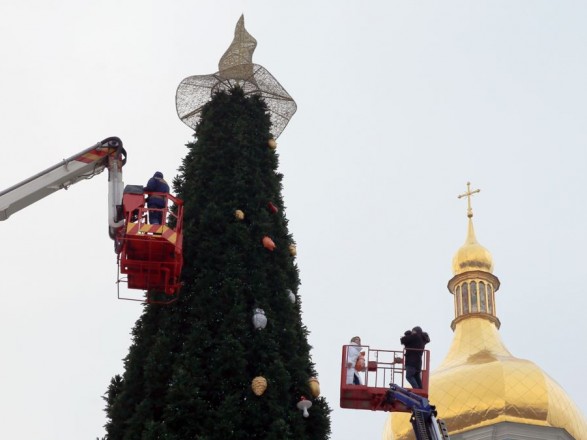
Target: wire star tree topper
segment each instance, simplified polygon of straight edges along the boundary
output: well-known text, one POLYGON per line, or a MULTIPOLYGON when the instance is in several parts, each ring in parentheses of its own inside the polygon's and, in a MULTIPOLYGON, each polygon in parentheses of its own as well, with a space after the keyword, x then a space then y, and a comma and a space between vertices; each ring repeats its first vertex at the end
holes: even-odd
POLYGON ((201 117, 202 108, 212 97, 218 91, 231 89, 236 86, 240 86, 246 94, 258 94, 263 98, 267 105, 272 124, 272 133, 275 139, 280 135, 297 109, 296 103, 276 79, 263 67, 252 62, 252 56, 257 44, 256 40, 247 31, 244 26, 244 17, 242 14, 237 23, 233 41, 219 61, 219 71, 213 74, 189 76, 180 82, 176 94, 176 107, 179 118, 188 126, 195 129, 201 117))

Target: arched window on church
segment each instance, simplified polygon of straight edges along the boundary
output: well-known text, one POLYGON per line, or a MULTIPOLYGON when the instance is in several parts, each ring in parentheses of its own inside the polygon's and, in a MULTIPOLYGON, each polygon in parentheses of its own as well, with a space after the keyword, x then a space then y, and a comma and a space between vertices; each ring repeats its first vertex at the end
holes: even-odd
POLYGON ((469 305, 468 288, 468 284, 463 282, 462 287, 462 296, 461 294, 462 300, 463 314, 465 314, 469 313, 469 305))
POLYGON ((474 281, 472 281, 470 286, 471 288, 471 311, 474 312, 478 312, 478 306, 477 287, 477 283, 474 281))
POLYGON ((486 301, 486 288, 485 283, 481 282, 479 282, 479 293, 480 311, 483 312, 487 312, 486 301))
POLYGON ((456 291, 455 297, 456 301, 456 315, 454 316, 460 316, 462 313, 462 307, 461 294, 461 290, 460 286, 457 286, 456 291))
POLYGON ((494 303, 493 298, 494 300, 492 285, 488 283, 487 288, 487 292, 488 308, 488 312, 493 315, 495 315, 493 305, 494 303))

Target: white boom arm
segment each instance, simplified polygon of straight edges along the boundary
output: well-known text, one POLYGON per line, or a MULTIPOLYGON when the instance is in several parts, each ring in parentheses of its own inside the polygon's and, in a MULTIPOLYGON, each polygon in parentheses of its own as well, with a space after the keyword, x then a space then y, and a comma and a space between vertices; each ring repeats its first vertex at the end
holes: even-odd
POLYGON ((47 169, 5 190, 0 193, 0 221, 6 220, 14 213, 61 189, 65 189, 81 180, 90 178, 100 173, 107 167, 109 174, 109 194, 108 198, 109 208, 109 222, 110 234, 113 239, 113 232, 123 225, 121 204, 124 185, 122 179, 122 167, 126 161, 126 153, 119 138, 110 137, 47 169))

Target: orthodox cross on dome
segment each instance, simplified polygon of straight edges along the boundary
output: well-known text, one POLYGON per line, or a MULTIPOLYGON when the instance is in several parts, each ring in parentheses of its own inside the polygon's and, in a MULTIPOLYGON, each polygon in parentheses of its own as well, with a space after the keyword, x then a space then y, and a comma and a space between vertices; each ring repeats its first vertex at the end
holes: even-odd
POLYGON ((460 199, 464 197, 467 197, 468 204, 467 215, 468 218, 472 218, 473 214, 471 204, 471 196, 476 193, 480 193, 480 189, 478 189, 471 191, 470 188, 470 182, 467 182, 467 192, 463 194, 457 196, 459 200, 460 199))
POLYGON ((218 72, 212 74, 191 76, 182 80, 177 89, 176 96, 176 107, 179 118, 188 126, 195 129, 201 118, 201 113, 204 106, 217 92, 230 90, 235 87, 240 87, 246 95, 258 95, 265 101, 272 125, 271 132, 275 139, 280 135, 297 109, 296 103, 293 99, 281 85, 264 67, 253 63, 252 58, 257 42, 246 30, 244 24, 244 16, 241 16, 236 25, 233 41, 221 58, 218 67, 218 72))

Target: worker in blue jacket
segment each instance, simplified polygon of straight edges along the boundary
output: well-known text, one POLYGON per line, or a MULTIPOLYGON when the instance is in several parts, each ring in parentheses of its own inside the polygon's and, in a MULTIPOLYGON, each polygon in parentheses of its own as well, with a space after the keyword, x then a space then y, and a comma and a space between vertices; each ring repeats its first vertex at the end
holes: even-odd
MULTIPOLYGON (((149 195, 147 199, 147 207, 149 210, 149 223, 154 224, 162 224, 162 216, 163 214, 162 209, 166 207, 166 197, 162 195, 149 195)), ((157 171, 149 180, 146 187, 144 189, 149 192, 164 193, 169 193, 169 186, 163 177, 163 173, 157 171)))

